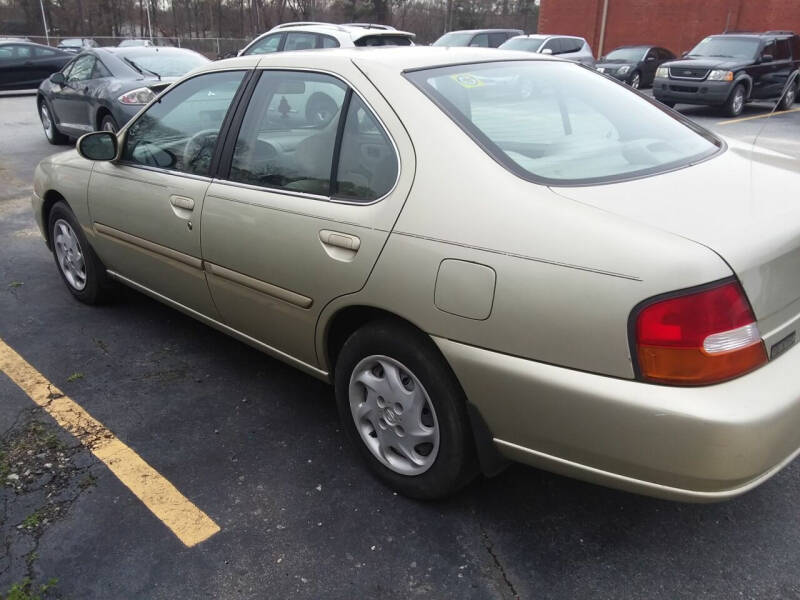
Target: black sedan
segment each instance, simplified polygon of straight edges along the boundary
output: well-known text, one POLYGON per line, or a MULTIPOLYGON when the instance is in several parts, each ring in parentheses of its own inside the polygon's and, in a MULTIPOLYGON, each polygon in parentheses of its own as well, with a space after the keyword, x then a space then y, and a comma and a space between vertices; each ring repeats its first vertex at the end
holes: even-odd
POLYGON ((92 48, 77 56, 61 70, 42 83, 37 93, 37 107, 47 139, 53 144, 67 143, 69 137, 78 137, 88 132, 102 130, 115 132, 161 91, 178 78, 209 61, 203 56, 188 49, 155 47, 92 48))
POLYGON ((8 90, 31 89, 36 88, 41 82, 60 69, 71 59, 72 55, 44 45, 21 41, 0 40, 0 90, 8 90))
POLYGON ((624 46, 617 48, 598 60, 596 66, 597 70, 624 82, 637 89, 652 85, 657 68, 665 61, 674 59, 675 55, 667 49, 646 45, 624 46))

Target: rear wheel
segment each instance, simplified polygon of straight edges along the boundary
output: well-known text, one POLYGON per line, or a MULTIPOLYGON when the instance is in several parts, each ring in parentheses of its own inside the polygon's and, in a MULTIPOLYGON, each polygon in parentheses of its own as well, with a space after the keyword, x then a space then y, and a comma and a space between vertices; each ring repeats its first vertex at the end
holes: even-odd
POLYGON ((119 127, 115 119, 110 114, 106 114, 101 121, 101 125, 100 129, 103 131, 107 131, 115 134, 119 131, 119 127))
POLYGON ((390 487, 407 496, 424 499, 440 498, 457 491, 477 474, 477 465, 464 395, 456 378, 429 337, 407 326, 388 320, 368 324, 351 335, 342 348, 335 369, 335 390, 340 419, 349 439, 357 448, 372 472, 390 487))
POLYGON ((778 103, 778 110, 787 110, 791 109, 797 98, 797 87, 794 83, 793 85, 789 87, 781 98, 778 103))
POLYGON ((60 132, 55 124, 52 114, 47 103, 44 99, 41 99, 39 103, 39 116, 47 139, 50 144, 57 145, 61 145, 65 144, 69 141, 68 137, 60 132))
POLYGON ((746 99, 746 92, 744 84, 737 84, 731 93, 723 108, 725 115, 731 117, 737 117, 742 113, 746 99))
POLYGON ((69 291, 79 300, 87 304, 98 304, 110 299, 112 291, 112 284, 109 280, 104 266, 92 249, 71 209, 63 202, 57 202, 50 211, 48 227, 54 257, 60 274, 69 291))

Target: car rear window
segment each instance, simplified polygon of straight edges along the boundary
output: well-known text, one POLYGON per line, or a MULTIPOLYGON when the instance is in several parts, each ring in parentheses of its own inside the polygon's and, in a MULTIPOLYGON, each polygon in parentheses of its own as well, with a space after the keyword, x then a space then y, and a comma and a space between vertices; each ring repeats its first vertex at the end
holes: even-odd
POLYGON ((402 35, 369 35, 361 38, 355 41, 354 45, 359 47, 374 46, 409 46, 413 44, 410 37, 402 35))
POLYGON ((462 65, 406 72, 406 76, 496 160, 521 177, 546 184, 569 185, 611 182, 649 175, 684 166, 713 155, 723 144, 704 130, 681 120, 648 99, 579 65, 553 61, 529 61, 521 60, 462 65))

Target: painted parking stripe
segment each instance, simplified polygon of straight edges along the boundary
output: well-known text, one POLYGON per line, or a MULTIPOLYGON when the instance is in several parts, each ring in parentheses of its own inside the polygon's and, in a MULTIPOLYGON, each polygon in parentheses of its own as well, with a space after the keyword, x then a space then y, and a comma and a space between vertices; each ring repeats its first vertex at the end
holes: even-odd
POLYGON ((36 403, 51 415, 59 425, 73 435, 110 469, 131 492, 189 548, 220 532, 220 527, 209 517, 178 491, 174 486, 110 431, 75 402, 65 395, 0 338, 0 369, 36 403))
POLYGON ((791 113, 800 111, 800 108, 792 108, 792 109, 781 111, 777 111, 773 113, 767 113, 759 115, 752 116, 729 120, 718 122, 717 121, 716 125, 720 126, 758 119, 765 118, 778 115, 791 113))

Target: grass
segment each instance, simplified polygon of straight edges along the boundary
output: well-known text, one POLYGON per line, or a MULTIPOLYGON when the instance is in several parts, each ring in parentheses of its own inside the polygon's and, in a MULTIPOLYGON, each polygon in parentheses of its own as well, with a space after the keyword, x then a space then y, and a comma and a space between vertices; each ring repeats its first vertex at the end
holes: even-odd
POLYGON ((7 287, 10 288, 15 289, 13 288, 18 288, 24 285, 24 283, 19 281, 13 281, 9 283, 7 287))
POLYGON ((44 600, 57 584, 57 579, 51 579, 46 583, 35 586, 29 578, 25 578, 20 582, 13 584, 4 595, 0 593, 0 600, 44 600))
POLYGON ((42 522, 42 518, 38 510, 25 518, 22 523, 23 527, 27 529, 34 529, 38 527, 42 522))
POLYGON ((75 372, 73 373, 67 377, 66 381, 69 382, 73 382, 84 377, 84 374, 80 372, 75 372))

